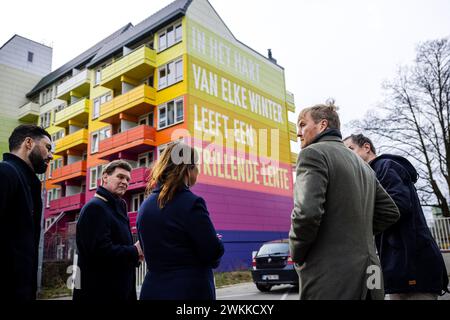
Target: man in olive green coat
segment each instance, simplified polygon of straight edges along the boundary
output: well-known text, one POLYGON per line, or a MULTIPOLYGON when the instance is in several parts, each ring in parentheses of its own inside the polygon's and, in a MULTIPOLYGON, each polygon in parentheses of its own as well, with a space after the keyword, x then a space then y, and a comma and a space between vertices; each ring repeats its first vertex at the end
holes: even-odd
POLYGON ((296 181, 294 191, 294 206, 289 237, 291 254, 300 278, 300 300, 347 300, 384 299, 384 291, 380 263, 376 253, 374 235, 385 230, 399 219, 399 212, 394 202, 378 182, 372 169, 357 156, 344 146, 340 132, 340 121, 334 105, 319 105, 302 111, 299 118, 298 131, 302 149, 296 167, 296 181))

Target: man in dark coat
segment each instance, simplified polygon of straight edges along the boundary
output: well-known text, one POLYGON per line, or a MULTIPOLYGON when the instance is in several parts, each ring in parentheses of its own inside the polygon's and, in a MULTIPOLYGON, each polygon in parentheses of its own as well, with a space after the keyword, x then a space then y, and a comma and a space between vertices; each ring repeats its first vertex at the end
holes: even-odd
POLYGON ((131 178, 130 173, 132 169, 128 163, 117 159, 105 167, 102 177, 102 186, 98 188, 94 197, 82 209, 77 225, 76 239, 78 252, 78 263, 81 288, 75 288, 73 299, 80 301, 132 301, 137 299, 135 283, 135 268, 139 266, 139 261, 144 258, 138 241, 134 245, 125 201, 121 198, 127 190, 131 178))
POLYGON ((9 139, 9 147, 10 153, 3 154, 3 162, 0 162, 0 215, 1 227, 0 240, 2 247, 0 269, 0 274, 3 275, 0 300, 15 300, 28 301, 36 299, 37 284, 38 252, 41 230, 42 205, 41 190, 41 183, 36 174, 45 173, 49 162, 52 160, 52 147, 50 135, 43 129, 34 125, 22 125, 15 129, 9 139))
POLYGON ((399 156, 386 154, 377 157, 375 147, 370 139, 360 134, 351 136, 345 139, 345 144, 371 166, 380 182, 393 199, 400 211, 401 216, 398 222, 380 235, 376 237, 376 243, 381 262, 384 275, 386 293, 390 294, 390 299, 413 299, 418 300, 435 299, 446 290, 449 282, 446 267, 441 253, 427 225, 415 187, 418 177, 417 171, 407 159, 399 156))

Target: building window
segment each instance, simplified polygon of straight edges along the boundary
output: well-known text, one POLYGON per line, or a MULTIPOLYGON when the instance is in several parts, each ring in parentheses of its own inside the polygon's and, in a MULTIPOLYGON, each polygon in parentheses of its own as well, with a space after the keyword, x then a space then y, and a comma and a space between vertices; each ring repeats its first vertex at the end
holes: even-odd
POLYGON ((160 90, 164 88, 172 85, 183 80, 183 60, 181 59, 177 59, 179 60, 173 61, 164 66, 160 68, 159 69, 159 74, 158 89, 160 90))
POLYGON ((95 80, 94 84, 97 85, 99 85, 101 81, 101 75, 102 69, 100 68, 96 70, 95 75, 95 80))
POLYGON ((158 113, 159 111, 158 117, 159 121, 158 122, 158 129, 163 129, 170 126, 180 123, 184 121, 184 98, 180 98, 175 100, 167 102, 167 103, 158 107, 158 113))
POLYGON ((65 129, 64 129, 62 130, 61 130, 51 135, 52 139, 52 142, 55 142, 61 139, 65 136, 65 129))
POLYGON ((152 112, 139 118, 138 124, 141 125, 145 125, 149 126, 154 127, 154 113, 152 112))
POLYGON ((148 168, 153 164, 154 160, 154 152, 152 151, 149 152, 144 154, 140 154, 138 157, 138 168, 148 168))
POLYGON ((96 132, 92 134, 91 143, 91 154, 98 152, 99 142, 99 134, 100 133, 96 132))
POLYGON ((102 129, 99 131, 99 141, 102 141, 111 137, 111 128, 109 127, 102 129))
POLYGON ((41 127, 45 129, 49 127, 50 127, 51 119, 51 113, 50 111, 45 113, 40 116, 40 121, 41 127))
POLYGON ((169 26, 162 30, 158 33, 158 51, 160 52, 175 45, 176 44, 182 41, 182 24, 180 21, 176 23, 169 26))
POLYGON ((28 62, 32 63, 33 62, 34 54, 34 53, 29 51, 28 54, 28 62))
POLYGON ((145 194, 143 193, 139 193, 141 194, 137 194, 133 195, 132 199, 131 212, 138 212, 138 211, 140 207, 144 201, 145 199, 145 194))
POLYGON ((90 190, 97 188, 97 183, 100 178, 101 178, 103 171, 103 165, 100 165, 96 167, 90 169, 90 190))
POLYGON ((93 110, 93 114, 92 118, 93 120, 98 118, 100 115, 100 98, 99 100, 98 98, 94 100, 93 110))

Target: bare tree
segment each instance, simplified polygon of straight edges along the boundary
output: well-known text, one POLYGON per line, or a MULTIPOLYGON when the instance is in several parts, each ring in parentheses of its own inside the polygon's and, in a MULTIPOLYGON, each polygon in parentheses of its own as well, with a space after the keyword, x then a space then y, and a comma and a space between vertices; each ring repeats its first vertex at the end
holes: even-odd
POLYGON ((445 217, 450 217, 449 201, 450 179, 450 44, 449 38, 422 43, 417 48, 417 54, 415 62, 412 66, 402 67, 394 80, 384 85, 387 95, 386 101, 379 107, 377 111, 368 113, 365 119, 353 122, 352 126, 362 130, 384 142, 385 147, 412 160, 416 166, 421 179, 417 186, 423 206, 431 206, 440 208, 445 217))

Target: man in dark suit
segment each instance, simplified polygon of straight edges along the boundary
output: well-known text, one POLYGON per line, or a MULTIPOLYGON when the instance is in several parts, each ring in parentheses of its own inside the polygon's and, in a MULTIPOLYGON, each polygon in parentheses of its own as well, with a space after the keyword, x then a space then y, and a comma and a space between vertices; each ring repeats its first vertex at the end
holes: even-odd
POLYGON ((418 181, 417 171, 408 160, 400 156, 385 154, 377 157, 375 147, 370 139, 361 134, 351 136, 345 139, 345 144, 371 166, 380 182, 393 199, 400 211, 400 220, 391 227, 376 237, 376 243, 384 275, 385 289, 392 300, 436 300, 442 291, 447 291, 448 277, 444 261, 441 253, 427 225, 414 184, 418 181))
POLYGON ((48 165, 52 158, 52 147, 50 135, 43 128, 33 125, 21 125, 15 129, 9 139, 9 147, 10 153, 3 154, 3 162, 0 162, 0 219, 1 223, 0 242, 2 246, 2 261, 0 265, 0 273, 2 277, 2 287, 0 291, 0 300, 17 300, 28 301, 36 299, 37 284, 38 252, 41 230, 42 205, 41 192, 41 183, 36 175, 45 173, 48 165))
POLYGON ((139 266, 139 261, 143 259, 142 251, 138 241, 134 245, 127 212, 127 206, 122 197, 126 192, 131 178, 130 173, 132 168, 126 161, 116 160, 107 165, 104 169, 102 177, 102 186, 98 188, 94 197, 82 209, 77 225, 76 239, 79 258, 79 271, 81 288, 74 289, 74 300, 83 301, 130 301, 137 300, 135 282, 135 268, 139 266))

